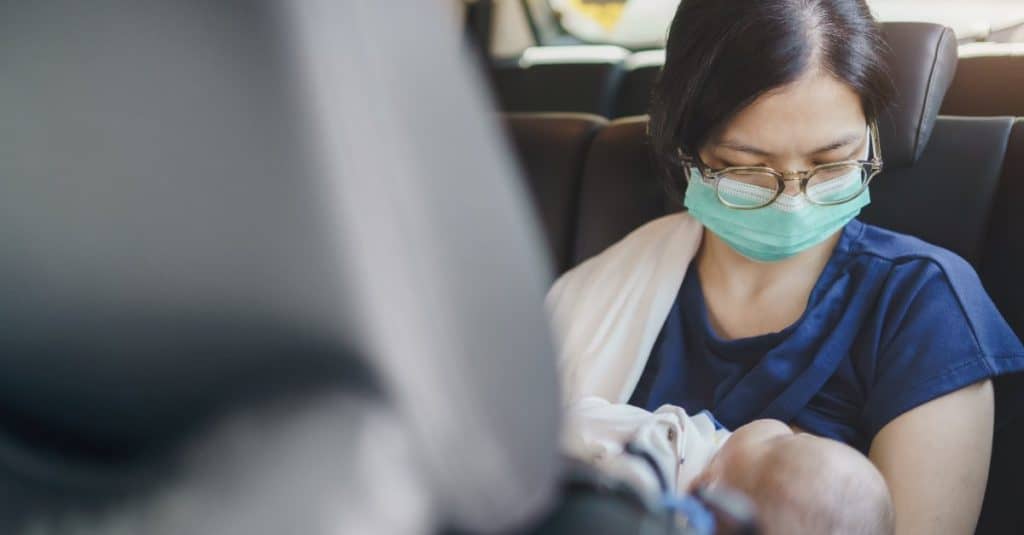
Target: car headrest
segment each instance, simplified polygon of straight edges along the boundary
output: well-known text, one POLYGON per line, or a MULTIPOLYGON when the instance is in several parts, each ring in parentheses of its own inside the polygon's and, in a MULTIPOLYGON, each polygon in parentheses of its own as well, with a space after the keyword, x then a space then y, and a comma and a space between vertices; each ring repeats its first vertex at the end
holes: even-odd
POLYGON ((879 126, 886 168, 908 167, 917 162, 928 143, 942 102, 955 74, 957 63, 957 40, 952 30, 940 25, 928 23, 892 22, 882 24, 882 31, 889 48, 888 63, 896 94, 894 102, 882 115, 879 126))
POLYGON ((350 3, 324 0, 288 4, 321 6, 302 17, 316 54, 308 57, 313 114, 323 125, 322 157, 343 169, 345 179, 332 197, 344 219, 354 230, 346 256, 352 269, 353 291, 382 375, 417 435, 416 451, 425 458, 436 500, 459 528, 469 532, 509 533, 510 524, 548 507, 561 471, 557 443, 560 419, 554 352, 542 299, 552 279, 540 229, 532 217, 525 181, 514 175, 514 157, 503 143, 497 117, 487 112, 486 96, 461 52, 460 32, 440 10, 420 10, 421 0, 389 0, 387 9, 354 8, 350 3), (366 35, 380 35, 369 47, 364 41, 366 35))
POLYGON ((544 507, 557 479, 557 388, 553 352, 541 302, 550 279, 538 232, 493 123, 460 49, 459 32, 441 13, 419 13, 416 0, 394 0, 396 10, 334 2, 259 2, 179 3, 97 0, 85 8, 75 0, 42 3, 0 6, 0 58, 8 78, 0 87, 0 337, 0 486, 18 471, 6 454, 13 447, 47 460, 58 478, 69 461, 97 468, 143 458, 183 437, 220 407, 246 405, 284 391, 364 390, 394 406, 414 436, 418 468, 430 477, 431 499, 457 527, 504 526, 544 507))
POLYGON ((51 10, 25 6, 2 8, 1 56, 13 79, 0 87, 0 114, 8 119, 0 135, 0 282, 0 420, 32 447, 60 446, 59 455, 124 459, 163 445, 230 400, 249 395, 259 396, 292 381, 328 383, 344 380, 350 364, 341 269, 329 244, 334 233, 304 156, 280 44, 268 38, 266 9, 210 8, 195 10, 149 7, 71 15, 68 4, 51 10), (161 18, 179 20, 172 30, 161 18))

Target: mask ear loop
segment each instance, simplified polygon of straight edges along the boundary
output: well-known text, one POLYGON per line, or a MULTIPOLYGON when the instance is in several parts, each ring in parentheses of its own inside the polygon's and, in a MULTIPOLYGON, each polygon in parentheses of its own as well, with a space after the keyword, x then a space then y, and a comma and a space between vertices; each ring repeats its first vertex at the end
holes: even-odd
POLYGON ((861 160, 864 161, 872 161, 876 159, 871 157, 873 156, 877 157, 877 149, 875 146, 875 140, 871 123, 868 124, 866 133, 867 139, 867 145, 865 148, 865 152, 861 160))
POLYGON ((877 122, 871 124, 871 132, 872 160, 875 164, 877 168, 876 170, 876 174, 882 172, 884 168, 884 159, 879 132, 877 122))
POLYGON ((871 162, 871 169, 867 172, 871 173, 866 178, 865 189, 867 189, 873 179, 884 170, 884 166, 878 132, 877 122, 870 122, 868 125, 868 145, 867 152, 862 160, 871 162))
POLYGON ((684 179, 689 183, 691 179, 692 167, 692 159, 684 154, 682 148, 677 148, 676 151, 677 160, 683 171, 684 179))

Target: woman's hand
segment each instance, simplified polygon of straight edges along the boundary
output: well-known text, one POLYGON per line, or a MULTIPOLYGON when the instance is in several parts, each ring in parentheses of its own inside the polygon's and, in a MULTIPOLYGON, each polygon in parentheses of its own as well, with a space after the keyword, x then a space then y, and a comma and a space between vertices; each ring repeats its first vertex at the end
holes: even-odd
POLYGON ((871 446, 869 457, 886 479, 895 506, 896 534, 969 534, 974 532, 980 511, 986 485, 992 445, 994 410, 994 395, 991 381, 987 380, 964 388, 924 404, 901 415, 885 426, 876 436, 871 446))

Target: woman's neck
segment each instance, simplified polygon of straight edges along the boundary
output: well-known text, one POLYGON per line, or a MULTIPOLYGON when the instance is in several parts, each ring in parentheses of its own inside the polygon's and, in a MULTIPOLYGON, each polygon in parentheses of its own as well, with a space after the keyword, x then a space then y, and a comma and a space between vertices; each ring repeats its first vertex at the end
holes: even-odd
POLYGON ((837 232, 820 244, 789 258, 775 262, 758 262, 744 257, 706 228, 697 258, 699 274, 704 285, 716 287, 735 297, 754 299, 778 289, 783 289, 809 295, 818 277, 827 263, 839 239, 841 232, 837 232))

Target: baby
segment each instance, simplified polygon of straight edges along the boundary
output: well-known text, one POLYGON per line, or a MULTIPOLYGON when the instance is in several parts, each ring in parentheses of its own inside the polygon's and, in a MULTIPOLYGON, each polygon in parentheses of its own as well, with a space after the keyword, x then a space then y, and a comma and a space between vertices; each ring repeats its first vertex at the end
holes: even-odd
POLYGON ((671 496, 701 487, 723 486, 740 491, 753 501, 758 510, 758 522, 764 534, 822 533, 851 534, 888 534, 892 532, 893 515, 891 501, 885 481, 875 467, 859 452, 839 442, 793 431, 783 423, 773 420, 759 420, 741 427, 731 434, 717 426, 710 414, 702 413, 690 417, 679 407, 665 406, 652 413, 630 405, 615 404, 596 398, 583 398, 569 409, 563 444, 569 453, 631 483, 641 490, 671 496))
POLYGON ((891 534, 893 530, 893 511, 887 486, 882 476, 870 461, 854 449, 839 442, 803 433, 794 433, 787 425, 775 420, 759 420, 741 427, 729 438, 700 475, 691 483, 691 487, 723 485, 745 493, 757 507, 761 532, 767 535, 803 533, 853 534, 858 535, 891 534))

